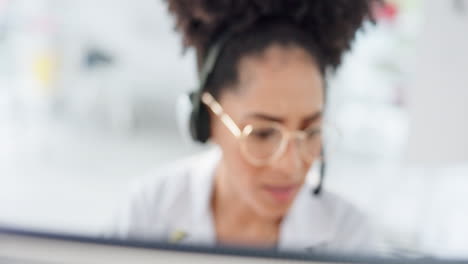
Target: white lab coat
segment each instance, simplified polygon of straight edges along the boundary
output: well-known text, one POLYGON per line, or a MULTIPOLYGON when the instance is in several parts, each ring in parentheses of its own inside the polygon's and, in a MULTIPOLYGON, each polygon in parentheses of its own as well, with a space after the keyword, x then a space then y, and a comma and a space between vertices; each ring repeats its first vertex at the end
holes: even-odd
MULTIPOLYGON (((210 196, 212 192, 214 169, 220 157, 220 149, 214 149, 207 152, 173 164, 150 175, 149 179, 140 183, 133 191, 129 204, 117 220, 117 227, 112 234, 121 239, 157 240, 172 241, 176 235, 179 243, 214 245, 217 241, 210 206, 210 196)), ((278 248, 286 250, 336 250, 340 252, 359 253, 371 252, 375 241, 364 216, 348 203, 336 196, 326 191, 319 196, 312 195, 310 186, 305 186, 299 193, 290 210, 281 224, 278 248)))

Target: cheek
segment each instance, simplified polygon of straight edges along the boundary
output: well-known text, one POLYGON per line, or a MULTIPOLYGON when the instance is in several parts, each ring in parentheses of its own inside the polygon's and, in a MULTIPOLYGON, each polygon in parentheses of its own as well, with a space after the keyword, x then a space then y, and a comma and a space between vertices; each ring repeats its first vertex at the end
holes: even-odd
MULTIPOLYGON (((239 148, 240 147, 230 146, 228 148, 226 143, 224 143, 225 150, 223 150, 223 161, 229 174, 228 179, 232 194, 235 193, 239 200, 248 205, 258 213, 265 216, 274 218, 283 216, 286 213, 293 201, 286 203, 276 203, 262 187, 265 182, 270 182, 271 178, 276 172, 272 167, 257 167, 250 164, 243 156, 239 148)), ((303 174, 299 175, 302 178, 297 182, 303 185, 305 181, 307 170, 305 170, 303 174)), ((307 168, 311 165, 307 164, 307 168)))
MULTIPOLYGON (((229 140, 225 139, 220 145, 223 151, 223 158, 226 168, 230 173, 231 183, 235 188, 240 190, 244 194, 249 191, 254 192, 258 191, 262 186, 264 184, 274 182, 271 178, 273 178, 278 175, 283 173, 274 166, 257 167, 248 162, 244 156, 237 141, 234 139, 229 140)), ((313 163, 303 161, 301 169, 295 172, 296 182, 302 184, 305 182, 307 174, 312 167, 313 163)), ((318 155, 315 160, 319 158, 318 155)), ((256 195, 254 193, 250 195, 256 195)))
POLYGON ((260 177, 257 176, 262 174, 260 169, 250 164, 244 157, 236 140, 227 140, 218 145, 222 148, 223 154, 223 162, 226 169, 229 173, 229 181, 233 191, 239 196, 250 200, 254 197, 258 190, 258 186, 260 185, 260 177))
POLYGON ((224 158, 229 170, 235 177, 238 185, 242 185, 242 188, 251 190, 253 188, 258 184, 258 177, 256 177, 260 172, 259 168, 252 165, 245 159, 242 153, 238 144, 234 144, 229 146, 225 146, 224 158))

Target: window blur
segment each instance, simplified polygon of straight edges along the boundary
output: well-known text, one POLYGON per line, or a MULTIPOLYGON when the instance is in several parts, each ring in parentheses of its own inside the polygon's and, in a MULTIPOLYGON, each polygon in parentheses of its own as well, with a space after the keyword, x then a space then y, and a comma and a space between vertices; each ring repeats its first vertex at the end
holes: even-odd
MULTIPOLYGON (((0 0, 0 222, 33 228, 93 235, 98 234, 111 219, 125 197, 131 183, 159 165, 196 152, 203 148, 189 141, 179 127, 177 116, 177 99, 183 93, 195 88, 197 84, 194 55, 190 50, 182 57, 182 49, 163 1, 147 0, 132 1, 128 0, 0 0)), ((468 46, 468 36, 459 33, 468 28, 468 1, 423 0, 392 0, 379 11, 379 22, 377 26, 368 25, 358 37, 353 52, 348 54, 344 64, 336 76, 330 79, 327 118, 341 132, 329 150, 329 169, 324 188, 338 192, 364 210, 379 227, 386 242, 412 252, 428 252, 444 256, 466 255, 468 210, 464 204, 468 187, 468 123, 461 118, 468 110, 463 101, 468 98, 467 85, 468 53, 462 49, 468 46)))

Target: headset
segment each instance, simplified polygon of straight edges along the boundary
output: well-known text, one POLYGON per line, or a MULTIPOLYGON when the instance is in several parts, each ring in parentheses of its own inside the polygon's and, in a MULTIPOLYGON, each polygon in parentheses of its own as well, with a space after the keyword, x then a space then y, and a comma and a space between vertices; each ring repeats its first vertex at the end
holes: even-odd
MULTIPOLYGON (((189 120, 182 120, 182 130, 188 131, 192 140, 199 143, 206 143, 210 137, 210 116, 208 110, 202 103, 201 96, 215 68, 221 53, 227 42, 232 38, 233 34, 231 31, 227 31, 219 37, 209 48, 206 56, 199 73, 199 84, 198 89, 189 93, 182 103, 185 110, 184 112, 190 112, 184 116, 189 117, 189 120)), ((319 171, 319 180, 317 186, 312 190, 313 195, 320 195, 322 191, 326 168, 324 148, 322 146, 321 155, 322 159, 321 159, 319 171)))

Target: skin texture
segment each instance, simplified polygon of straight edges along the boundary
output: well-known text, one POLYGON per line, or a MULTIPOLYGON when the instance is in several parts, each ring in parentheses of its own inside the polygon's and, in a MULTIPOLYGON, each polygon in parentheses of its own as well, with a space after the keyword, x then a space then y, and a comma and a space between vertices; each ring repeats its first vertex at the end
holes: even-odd
MULTIPOLYGON (((284 154, 273 163, 266 166, 257 167, 248 162, 241 151, 239 142, 220 120, 212 113, 212 141, 219 145, 222 150, 222 158, 216 170, 214 190, 212 198, 212 208, 218 242, 222 244, 267 247, 274 246, 278 241, 281 221, 287 213, 304 182, 312 163, 304 161, 300 154, 297 142, 293 140, 289 142, 284 154), (279 187, 281 195, 277 196, 279 187)), ((260 114, 270 117, 291 131, 304 129, 310 125, 320 126, 321 122, 320 114, 323 110, 323 78, 313 58, 303 49, 293 46, 270 45, 263 53, 242 58, 238 66, 239 80, 233 89, 224 89, 219 99, 220 104, 241 129, 247 125, 267 121, 263 118, 254 117, 251 115, 260 114), (319 118, 310 119, 318 114, 319 118)))

